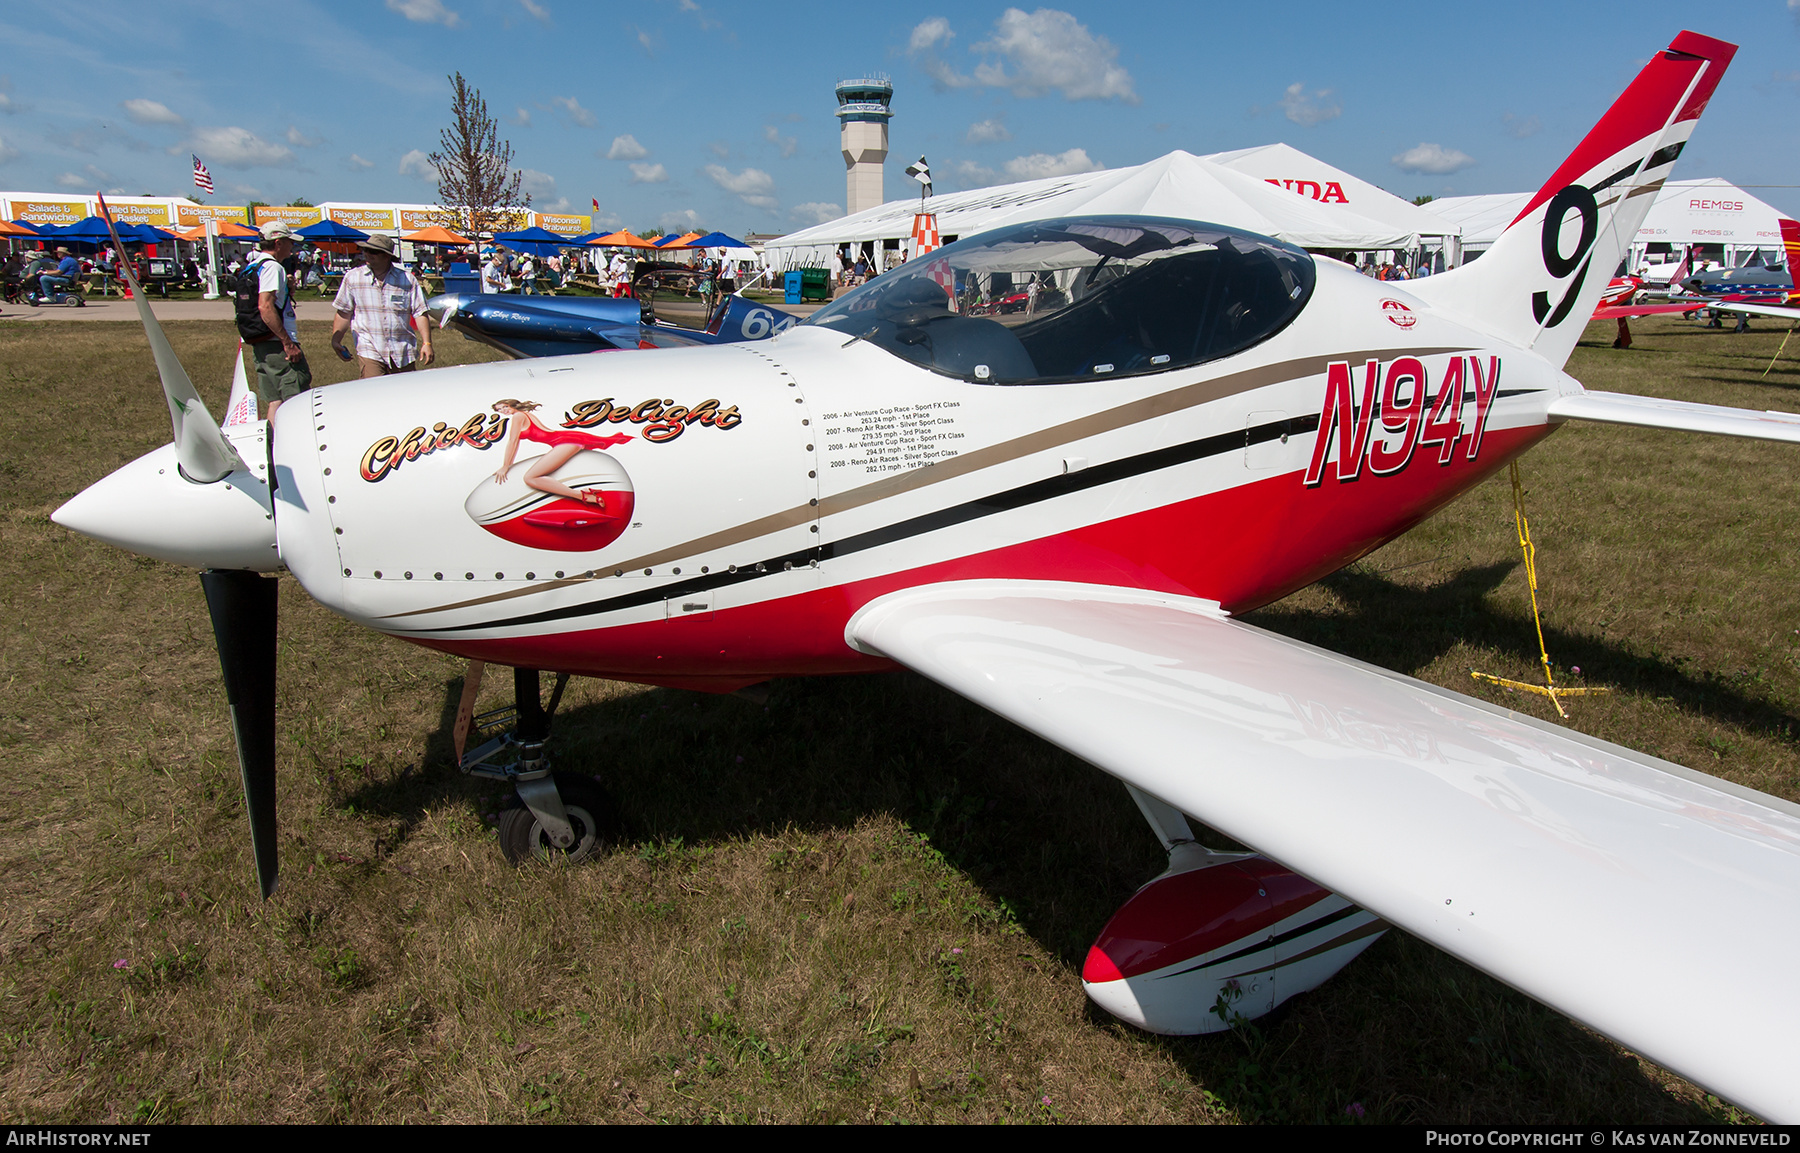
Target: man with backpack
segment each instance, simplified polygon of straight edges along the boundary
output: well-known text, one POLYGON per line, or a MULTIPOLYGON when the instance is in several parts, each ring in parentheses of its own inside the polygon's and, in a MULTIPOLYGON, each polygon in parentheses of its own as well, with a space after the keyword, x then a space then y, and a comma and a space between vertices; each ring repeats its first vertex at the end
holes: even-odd
POLYGON ((266 418, 272 421, 280 403, 311 388, 311 373, 297 335, 297 318, 287 271, 283 264, 294 252, 294 233, 285 223, 273 222, 261 226, 261 239, 247 266, 238 276, 234 295, 237 326, 241 337, 250 345, 257 368, 257 392, 266 406, 266 418))

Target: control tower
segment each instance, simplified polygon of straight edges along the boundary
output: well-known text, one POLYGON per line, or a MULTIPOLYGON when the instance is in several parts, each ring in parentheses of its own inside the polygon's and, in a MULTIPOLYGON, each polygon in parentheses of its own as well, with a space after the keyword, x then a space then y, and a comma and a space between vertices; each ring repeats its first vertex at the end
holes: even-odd
POLYGON ((836 86, 841 126, 841 147, 847 170, 846 208, 850 215, 883 203, 883 166, 888 150, 888 122, 892 114, 889 106, 893 91, 891 80, 883 73, 861 78, 842 80, 836 86))

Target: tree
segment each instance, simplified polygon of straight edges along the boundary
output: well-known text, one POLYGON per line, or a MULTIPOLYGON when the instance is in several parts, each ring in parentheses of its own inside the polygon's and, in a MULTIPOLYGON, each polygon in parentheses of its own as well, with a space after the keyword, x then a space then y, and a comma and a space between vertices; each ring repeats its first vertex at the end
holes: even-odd
POLYGON ((303 197, 298 197, 287 202, 289 207, 316 207, 311 201, 303 197))
POLYGON ((431 153, 427 159, 437 173, 440 205, 460 211, 464 227, 476 234, 501 231, 515 223, 511 209, 530 206, 530 195, 520 193, 522 174, 514 169, 511 145, 498 138, 496 121, 490 117, 483 97, 458 72, 449 77, 453 92, 452 109, 453 125, 440 132, 441 150, 431 153))
POLYGON ((1421 206, 1434 200, 1434 196, 1430 195, 1422 195, 1414 198, 1412 202, 1414 205, 1421 206))

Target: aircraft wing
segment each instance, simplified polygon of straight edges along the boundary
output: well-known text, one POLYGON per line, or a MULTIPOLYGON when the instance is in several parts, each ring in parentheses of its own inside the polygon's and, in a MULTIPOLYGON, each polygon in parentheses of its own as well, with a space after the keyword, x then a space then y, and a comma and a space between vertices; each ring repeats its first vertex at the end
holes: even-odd
POLYGON ((918 671, 1631 1048, 1773 1121, 1800 1121, 1800 849, 1800 806, 1229 619, 1211 602, 1135 590, 1048 582, 975 581, 928 586, 876 599, 850 620, 846 639, 918 671))
POLYGON ((1800 319, 1800 308, 1742 303, 1736 302, 1714 306, 1720 310, 1791 319, 1800 319))
POLYGON ((1596 320, 1637 317, 1693 311, 1698 308, 1713 307, 1707 303, 1696 304, 1667 304, 1612 306, 1603 306, 1596 309, 1591 319, 1596 320))
POLYGON ((1772 411, 1758 411, 1626 394, 1597 391, 1586 391, 1555 398, 1547 410, 1553 424, 1572 419, 1645 427, 1697 432, 1800 444, 1800 414, 1772 411))

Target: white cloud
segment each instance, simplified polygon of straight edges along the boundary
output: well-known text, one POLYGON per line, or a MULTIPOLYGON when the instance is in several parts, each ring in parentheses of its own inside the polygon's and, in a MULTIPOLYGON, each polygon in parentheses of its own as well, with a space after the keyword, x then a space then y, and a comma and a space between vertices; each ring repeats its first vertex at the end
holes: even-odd
POLYGON ((1083 149, 1073 148, 1059 154, 1039 153, 1017 157, 1007 162, 1005 166, 1006 174, 1015 180, 1024 180, 1075 174, 1103 170, 1106 166, 1091 159, 1083 149))
POLYGON ((632 175, 631 184, 646 184, 667 182, 669 178, 664 166, 660 163, 654 164, 633 163, 629 165, 632 175))
POLYGON ((940 17, 932 17, 922 22, 913 29, 910 38, 908 50, 912 53, 919 53, 934 49, 941 44, 946 45, 955 36, 946 18, 940 17))
POLYGON ((1503 115, 1503 129, 1508 135, 1518 139, 1524 139, 1537 133, 1542 127, 1542 121, 1537 115, 1520 118, 1509 112, 1503 115))
POLYGON ((1012 135, 1001 118, 992 118, 971 124, 965 135, 965 142, 972 144, 1007 141, 1011 139, 1012 135))
POLYGON ((1303 83, 1297 82, 1287 87, 1283 96, 1277 103, 1289 120, 1296 124, 1309 127, 1325 121, 1337 118, 1342 112, 1341 104, 1333 95, 1333 89, 1317 90, 1309 94, 1305 92, 1303 83))
POLYGON ((764 134, 767 141, 777 146, 782 157, 786 158, 793 156, 797 149, 797 138, 790 136, 782 136, 774 125, 765 126, 764 134))
POLYGON ((18 150, 7 145, 2 138, 0 140, 0 164, 6 163, 17 158, 21 155, 18 150))
POLYGON ((518 170, 521 191, 531 195, 535 198, 554 195, 556 189, 556 182, 554 177, 546 173, 528 168, 518 170))
POLYGON ((677 235, 696 230, 701 219, 696 211, 690 209, 667 212, 659 219, 658 224, 670 233, 677 235))
POLYGON ((729 147, 725 142, 716 140, 708 143, 707 147, 714 155, 722 159, 729 157, 730 153, 729 147))
POLYGON ((529 126, 531 122, 531 115, 529 111, 522 106, 517 106, 513 118, 513 122, 520 126, 529 126))
POLYGON ((1453 173, 1475 165, 1478 161, 1457 149, 1447 149, 1437 143, 1421 143, 1416 146, 1391 158, 1391 162, 1397 167, 1405 171, 1440 175, 1453 173))
POLYGON ((366 159, 357 154, 352 154, 348 159, 347 163, 352 169, 364 170, 372 168, 375 166, 373 162, 366 159))
POLYGON ((286 133, 286 139, 289 144, 299 147, 314 147, 322 142, 322 137, 308 137, 296 126, 290 125, 286 133))
POLYGON ((1031 13, 1009 7, 996 22, 989 38, 973 45, 971 50, 991 57, 977 64, 972 74, 961 73, 940 54, 955 37, 947 19, 935 16, 915 26, 909 38, 909 51, 918 66, 941 88, 990 87, 1006 89, 1023 99, 1059 92, 1068 100, 1095 99, 1139 103, 1130 72, 1117 63, 1119 49, 1103 36, 1094 35, 1069 12, 1043 8, 1031 13))
POLYGON ((185 120, 162 103, 152 100, 140 98, 124 100, 121 105, 129 119, 138 124, 147 125, 161 124, 179 126, 185 124, 185 120))
POLYGON ((430 182, 437 182, 439 173, 430 162, 427 153, 421 150, 415 149, 406 153, 399 162, 398 172, 403 175, 411 175, 430 182))
POLYGON ((751 167, 734 174, 720 164, 709 164, 703 171, 720 188, 732 193, 747 203, 760 208, 771 209, 777 207, 777 199, 771 195, 774 185, 773 179, 767 172, 751 167))
POLYGON ((616 136, 605 156, 609 160, 636 160, 648 155, 648 150, 644 147, 630 134, 616 136))
POLYGON ((553 105, 563 108, 568 114, 571 120, 578 126, 587 127, 593 126, 596 120, 592 111, 585 108, 572 96, 558 96, 551 99, 553 105))
POLYGON ((545 201, 538 201, 534 206, 537 210, 547 212, 566 212, 573 206, 567 197, 559 197, 553 200, 545 201))
POLYGON ((85 177, 71 172, 65 172, 56 177, 55 181, 58 186, 67 189, 76 190, 88 188, 91 183, 85 177))
POLYGON ((789 216, 796 221, 809 226, 828 222, 844 215, 843 207, 837 203, 819 202, 809 202, 795 205, 789 211, 789 216))
POLYGON ((198 127, 184 147, 209 162, 247 167, 260 166, 282 166, 292 162, 293 154, 287 147, 266 141, 243 127, 198 127))
POLYGON ((959 189, 969 189, 989 186, 997 182, 998 174, 995 170, 974 161, 964 160, 957 163, 952 170, 954 180, 959 189))
POLYGON ((436 23, 452 29, 462 22, 459 14, 445 7, 441 0, 386 0, 386 8, 402 15, 410 21, 420 23, 436 23))
POLYGON ((531 0, 520 0, 520 4, 529 15, 542 22, 549 23, 550 15, 548 8, 531 0))
POLYGON ((15 113, 25 110, 25 106, 13 100, 10 95, 13 86, 9 75, 0 74, 0 113, 15 113))

